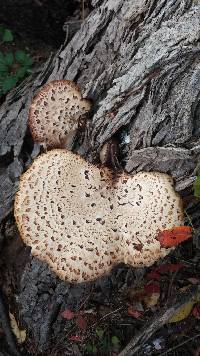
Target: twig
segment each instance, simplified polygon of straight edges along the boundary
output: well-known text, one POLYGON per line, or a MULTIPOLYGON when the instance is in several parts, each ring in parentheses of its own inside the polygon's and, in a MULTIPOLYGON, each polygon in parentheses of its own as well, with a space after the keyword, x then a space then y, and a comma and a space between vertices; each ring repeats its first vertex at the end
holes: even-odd
POLYGON ((82 0, 81 5, 82 3, 82 7, 81 16, 83 22, 85 18, 85 0, 82 0))
POLYGON ((200 337, 200 333, 196 335, 177 345, 160 354, 160 356, 163 356, 168 354, 169 352, 173 351, 187 343, 194 340, 199 337, 200 337))
POLYGON ((192 220, 188 213, 187 212, 185 208, 184 212, 187 217, 190 224, 193 230, 193 233, 196 233, 196 230, 193 225, 192 220))
POLYGON ((94 288, 93 285, 89 293, 86 297, 85 299, 78 308, 78 310, 79 312, 91 296, 93 292, 94 288))
POLYGON ((178 272, 178 270, 174 272, 171 279, 168 290, 167 299, 167 303, 169 298, 170 298, 172 286, 175 278, 178 272))
POLYGON ((116 313, 117 312, 122 309, 123 309, 123 307, 119 307, 119 308, 105 315, 101 318, 97 321, 99 322, 95 322, 95 323, 91 325, 91 329, 92 328, 100 322, 109 316, 116 313))
POLYGON ((38 0, 34 0, 34 1, 38 6, 42 7, 43 6, 42 2, 38 0))
POLYGON ((166 307, 160 312, 158 314, 153 320, 150 320, 148 324, 133 338, 131 340, 127 346, 121 352, 118 356, 135 355, 139 350, 144 343, 146 343, 149 338, 151 338, 154 333, 167 323, 170 318, 185 304, 192 300, 195 300, 200 290, 200 286, 192 286, 187 290, 180 293, 171 300, 170 306, 166 307))

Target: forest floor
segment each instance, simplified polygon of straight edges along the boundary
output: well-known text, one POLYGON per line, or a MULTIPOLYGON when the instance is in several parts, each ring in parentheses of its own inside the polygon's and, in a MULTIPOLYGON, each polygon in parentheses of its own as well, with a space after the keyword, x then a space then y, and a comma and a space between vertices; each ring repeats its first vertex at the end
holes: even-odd
MULTIPOLYGON (((131 268, 120 266, 114 270, 107 284, 107 292, 103 294, 99 288, 92 286, 88 289, 87 295, 81 300, 78 312, 67 309, 63 311, 61 315, 65 324, 64 336, 71 347, 74 355, 105 355, 116 356, 139 330, 146 327, 170 304, 174 297, 191 287, 200 284, 200 251, 190 240, 182 244, 161 263, 146 269, 141 269, 136 272, 131 268)), ((23 50, 29 53, 34 62, 32 70, 46 61, 50 54, 56 51, 65 40, 66 36, 63 26, 65 22, 78 22, 89 13, 89 2, 85 1, 85 11, 81 1, 36 0, 32 1, 5 0, 1 1, 0 22, 12 31, 14 35, 13 43, 5 43, 1 45, 1 52, 23 50)), ((137 353, 138 356, 164 355, 179 356, 200 356, 200 295, 195 301, 187 303, 185 308, 167 323, 156 330, 153 336, 146 342, 142 343, 140 349, 137 353)), ((22 244, 16 229, 13 230, 13 217, 12 213, 6 222, 5 230, 7 234, 4 239, 0 255, 0 284, 11 306, 10 312, 17 317, 18 312, 13 295, 17 294, 19 280, 25 265, 29 258, 29 249, 22 244)), ((26 335, 25 342, 21 344, 22 355, 37 355, 36 346, 32 342, 31 335, 26 335)), ((70 354, 61 349, 63 340, 58 340, 47 354, 53 356, 70 354)), ((0 353, 6 350, 3 331, 0 327, 0 353)), ((25 325, 20 325, 18 329, 25 329, 25 325)))

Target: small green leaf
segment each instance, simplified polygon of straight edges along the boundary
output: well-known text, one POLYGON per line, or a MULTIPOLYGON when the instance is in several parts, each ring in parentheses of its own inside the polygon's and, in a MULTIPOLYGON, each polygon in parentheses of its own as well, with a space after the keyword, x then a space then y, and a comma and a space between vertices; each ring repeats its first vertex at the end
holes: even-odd
POLYGON ((2 33, 2 35, 5 31, 6 27, 4 25, 0 25, 0 33, 2 33))
POLYGON ((0 62, 4 62, 4 55, 0 50, 0 62))
POLYGON ((104 331, 102 328, 98 327, 97 329, 96 327, 96 331, 95 329, 97 336, 101 339, 103 337, 104 331))
POLYGON ((3 32, 3 41, 6 42, 12 42, 13 40, 13 36, 12 32, 8 29, 5 29, 3 32))
POLYGON ((112 336, 111 341, 114 347, 115 346, 119 346, 120 342, 119 338, 116 336, 112 336))
POLYGON ((24 67, 19 68, 16 72, 15 75, 17 79, 21 79, 26 75, 27 69, 24 67))
POLYGON ((11 90, 16 84, 17 81, 15 77, 13 76, 9 76, 6 78, 5 79, 2 84, 2 89, 4 94, 11 90))
POLYGON ((27 67, 32 65, 33 63, 33 59, 25 52, 21 50, 15 52, 15 57, 17 61, 25 66, 27 66, 27 67))
POLYGON ((18 62, 23 63, 26 57, 26 53, 24 51, 20 50, 19 50, 15 52, 15 57, 18 62))
POLYGON ((5 63, 0 61, 0 72, 5 72, 3 73, 8 72, 8 68, 6 64, 5 63))
POLYGON ((7 72, 0 72, 0 84, 4 81, 8 74, 7 72))
POLYGON ((14 57, 12 52, 8 52, 10 53, 5 54, 4 59, 5 63, 9 66, 13 66, 12 65, 14 61, 14 57))
POLYGON ((86 350, 88 353, 92 353, 93 354, 97 353, 97 349, 95 345, 93 344, 88 343, 87 345, 86 343, 86 350))
POLYGON ((24 60, 24 65, 29 67, 30 66, 33 64, 33 60, 28 54, 25 61, 24 60))
POLYGON ((194 184, 194 196, 200 198, 200 174, 197 175, 199 176, 197 176, 195 181, 194 184))

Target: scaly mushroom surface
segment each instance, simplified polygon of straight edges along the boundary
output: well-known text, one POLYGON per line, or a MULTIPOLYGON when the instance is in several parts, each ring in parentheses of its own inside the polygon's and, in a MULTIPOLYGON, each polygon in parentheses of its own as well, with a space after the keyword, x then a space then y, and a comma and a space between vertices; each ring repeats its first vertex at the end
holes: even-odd
POLYGON ((181 197, 174 191, 172 178, 166 174, 154 172, 142 172, 132 176, 126 173, 117 174, 107 168, 92 165, 79 156, 68 151, 57 149, 44 154, 37 158, 21 179, 19 189, 15 199, 14 212, 20 234, 25 243, 31 247, 33 255, 43 261, 47 262, 53 270, 61 279, 72 282, 78 282, 90 281, 109 273, 113 266, 121 262, 137 267, 148 266, 169 253, 171 249, 162 248, 156 237, 160 231, 183 225, 184 219, 181 197))
POLYGON ((67 80, 56 80, 50 82, 44 86, 34 98, 31 104, 29 112, 29 127, 34 140, 48 148, 57 148, 61 147, 62 143, 70 132, 75 131, 86 114, 91 108, 91 103, 89 100, 83 99, 79 87, 74 82, 67 80))

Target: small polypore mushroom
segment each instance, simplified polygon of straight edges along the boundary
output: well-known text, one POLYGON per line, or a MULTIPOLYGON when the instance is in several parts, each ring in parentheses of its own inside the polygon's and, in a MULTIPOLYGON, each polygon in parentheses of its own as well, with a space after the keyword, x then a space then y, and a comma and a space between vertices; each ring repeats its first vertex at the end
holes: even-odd
POLYGON ((166 174, 154 172, 150 173, 141 172, 133 176, 123 173, 118 176, 106 167, 99 168, 87 162, 79 156, 67 151, 58 149, 50 151, 37 158, 21 179, 19 189, 15 200, 14 213, 21 236, 25 243, 32 248, 32 254, 39 259, 48 263, 53 270, 61 279, 72 282, 91 281, 109 272, 115 264, 122 262, 135 267, 148 266, 169 253, 171 249, 162 248, 156 237, 160 231, 183 225, 184 221, 181 197, 174 191, 172 178, 166 174))
POLYGON ((91 109, 91 105, 90 101, 82 98, 79 87, 74 82, 67 80, 56 80, 50 82, 44 86, 38 94, 34 98, 31 104, 29 112, 29 127, 34 140, 48 148, 56 148, 61 147, 62 143, 70 132, 75 131, 78 127, 81 119, 83 119, 87 112, 91 109))

